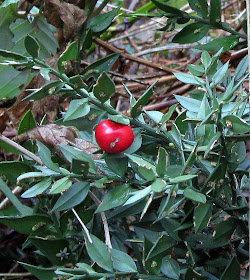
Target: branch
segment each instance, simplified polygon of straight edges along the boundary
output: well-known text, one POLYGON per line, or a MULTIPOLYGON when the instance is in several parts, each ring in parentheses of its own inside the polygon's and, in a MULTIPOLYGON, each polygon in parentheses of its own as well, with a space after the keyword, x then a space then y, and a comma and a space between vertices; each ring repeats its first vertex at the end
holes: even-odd
POLYGON ((17 143, 6 137, 1 134, 0 135, 0 140, 1 140, 6 143, 13 147, 22 153, 30 158, 36 162, 40 165, 44 165, 44 164, 39 157, 38 157, 33 153, 23 147, 17 143))

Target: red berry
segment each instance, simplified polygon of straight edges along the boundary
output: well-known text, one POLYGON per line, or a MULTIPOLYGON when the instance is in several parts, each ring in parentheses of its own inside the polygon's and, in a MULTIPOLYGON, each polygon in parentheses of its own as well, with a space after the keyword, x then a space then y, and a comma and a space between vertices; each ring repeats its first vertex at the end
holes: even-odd
POLYGON ((122 152, 129 148, 132 144, 134 140, 134 134, 132 129, 129 125, 125 125, 120 123, 115 122, 111 120, 105 120, 98 124, 96 128, 95 133, 96 140, 101 149, 108 153, 115 154, 122 152))

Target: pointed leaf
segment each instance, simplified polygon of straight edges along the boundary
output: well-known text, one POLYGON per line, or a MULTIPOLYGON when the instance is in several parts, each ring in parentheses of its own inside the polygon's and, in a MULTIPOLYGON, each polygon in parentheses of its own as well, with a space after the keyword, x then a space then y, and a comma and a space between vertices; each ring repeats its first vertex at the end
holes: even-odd
POLYGON ((193 10, 197 12, 197 14, 205 19, 206 19, 206 18, 208 14, 208 5, 206 0, 188 0, 190 6, 193 10))
POLYGON ((154 85, 159 81, 155 81, 142 95, 135 103, 132 107, 131 110, 131 116, 134 118, 138 116, 142 113, 142 107, 147 104, 153 94, 153 89, 154 85))
POLYGON ((212 216, 212 206, 211 202, 207 202, 205 203, 201 203, 195 208, 194 215, 194 221, 195 233, 200 232, 207 226, 212 216))
POLYGON ((55 194, 66 191, 67 190, 71 187, 72 183, 72 182, 69 177, 65 177, 63 178, 62 178, 56 181, 52 186, 49 193, 51 194, 55 194))
POLYGON ((234 115, 228 115, 224 117, 223 117, 222 121, 225 126, 229 129, 235 133, 239 134, 248 133, 250 130, 250 125, 244 120, 234 115))
POLYGON ((218 26, 221 22, 221 0, 211 0, 210 3, 210 9, 209 16, 210 24, 213 26, 218 26))
POLYGON ((62 211, 66 210, 71 209, 76 206, 80 204, 85 199, 88 194, 89 189, 90 187, 89 182, 84 182, 80 181, 80 182, 75 183, 66 191, 62 194, 62 195, 57 201, 52 210, 53 211, 62 211))
POLYGON ((215 52, 219 51, 222 47, 224 52, 232 49, 239 44, 239 37, 235 35, 230 35, 232 36, 228 36, 217 38, 205 44, 199 45, 195 47, 195 49, 204 50, 215 52))
POLYGON ((113 264, 114 269, 123 272, 136 272, 137 270, 136 264, 135 263, 133 259, 127 254, 121 251, 115 249, 111 249, 113 264))
POLYGON ((25 47, 27 51, 33 58, 37 58, 39 54, 39 48, 40 50, 39 44, 36 39, 32 36, 31 35, 27 35, 25 38, 24 45, 25 43, 25 47))
POLYGON ((229 280, 233 279, 235 280, 239 280, 241 279, 240 274, 240 264, 236 256, 233 256, 233 257, 229 262, 220 279, 221 280, 229 280))
POLYGON ((167 154, 166 150, 162 147, 160 147, 158 151, 156 166, 156 171, 159 176, 160 177, 164 177, 166 171, 167 161, 167 154))
POLYGON ((111 190, 107 192, 103 199, 101 204, 98 207, 96 211, 96 213, 98 213, 106 211, 119 206, 123 204, 127 200, 132 189, 131 189, 129 185, 120 185, 122 186, 118 186, 111 190))
POLYGON ((57 164, 54 163, 51 159, 51 153, 49 149, 42 143, 38 141, 37 140, 38 152, 40 157, 43 163, 50 169, 56 172, 60 172, 60 170, 57 164))
POLYGON ((134 192, 133 192, 132 196, 128 199, 124 205, 128 205, 136 202, 141 200, 151 193, 152 189, 151 191, 151 186, 149 186, 141 190, 134 192))
POLYGON ((93 92, 96 98, 100 100, 102 104, 103 103, 106 102, 115 92, 115 85, 113 81, 106 73, 107 72, 102 72, 101 76, 98 79, 93 89, 93 92))
POLYGON ((196 202, 202 203, 206 203, 206 196, 203 194, 189 187, 187 187, 184 191, 184 196, 187 198, 196 202))
POLYGON ((205 84, 203 80, 201 78, 193 76, 189 74, 183 73, 174 73, 175 77, 182 82, 188 84, 196 85, 200 85, 205 84))
POLYGON ((181 31, 176 34, 172 40, 172 42, 177 43, 183 44, 188 43, 192 43, 196 42, 200 40, 206 35, 209 30, 209 26, 207 24, 199 23, 191 23, 183 28, 181 31))
POLYGON ((36 266, 21 262, 17 262, 20 264, 28 271, 33 275, 37 277, 40 280, 52 280, 56 278, 55 269, 56 268, 45 268, 38 266, 36 266))
POLYGON ((72 100, 66 113, 64 116, 63 121, 67 121, 76 119, 87 115, 90 111, 90 107, 88 103, 88 99, 86 98, 82 99, 80 99, 72 100))
POLYGON ((35 127, 36 127, 37 124, 35 120, 31 110, 28 110, 24 116, 19 124, 18 131, 18 135, 22 134, 22 133, 26 132, 31 129, 35 127))
POLYGON ((101 267, 106 270, 110 272, 113 272, 113 266, 110 253, 109 253, 107 245, 104 244, 100 239, 95 236, 91 234, 91 239, 93 242, 94 243, 90 243, 88 239, 86 237, 86 243, 87 251, 91 259, 95 262, 101 267))
POLYGON ((67 63, 67 61, 76 59, 78 55, 78 41, 74 41, 69 45, 67 47, 63 53, 60 56, 57 61, 57 65, 58 69, 61 74, 65 71, 65 66, 67 63))
POLYGON ((25 198, 35 197, 35 196, 39 195, 47 190, 50 186, 52 182, 52 178, 50 177, 48 178, 46 178, 41 181, 33 186, 22 194, 22 197, 25 198))

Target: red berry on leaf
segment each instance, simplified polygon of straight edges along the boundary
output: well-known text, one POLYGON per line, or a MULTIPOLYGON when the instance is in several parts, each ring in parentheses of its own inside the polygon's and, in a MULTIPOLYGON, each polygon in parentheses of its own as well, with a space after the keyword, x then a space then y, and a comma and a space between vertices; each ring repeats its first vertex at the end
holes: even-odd
POLYGON ((132 144, 134 140, 134 134, 132 128, 128 125, 123 124, 115 122, 111 120, 105 120, 98 124, 96 128, 95 133, 96 140, 98 144, 102 150, 108 153, 115 154, 122 152, 129 148, 132 144))

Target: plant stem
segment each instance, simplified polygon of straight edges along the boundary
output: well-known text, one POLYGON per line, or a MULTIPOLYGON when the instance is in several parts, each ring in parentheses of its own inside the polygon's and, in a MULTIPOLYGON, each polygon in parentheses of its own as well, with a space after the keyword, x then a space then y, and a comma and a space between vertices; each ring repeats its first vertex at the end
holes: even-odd
POLYGON ((17 143, 6 137, 0 134, 0 140, 1 140, 6 143, 10 145, 16 149, 30 158, 36 162, 40 165, 44 165, 44 164, 39 157, 38 157, 34 154, 17 143))
POLYGON ((213 29, 221 29, 230 33, 233 35, 239 36, 240 38, 247 39, 247 36, 238 32, 234 30, 229 27, 225 26, 225 22, 221 22, 218 26, 212 26, 208 20, 198 17, 193 16, 188 14, 189 13, 183 13, 183 17, 185 18, 192 19, 197 22, 199 22, 208 25, 213 29))
POLYGON ((88 94, 88 93, 81 89, 77 88, 74 84, 70 82, 69 78, 65 75, 58 72, 54 69, 49 66, 48 64, 43 61, 41 61, 38 59, 34 59, 34 62, 38 65, 50 69, 51 74, 55 75, 57 77, 66 84, 70 86, 73 90, 81 96, 85 98, 88 98, 90 102, 94 105, 95 105, 101 109, 112 115, 116 115, 120 114, 121 115, 125 118, 129 119, 129 120, 131 124, 141 128, 146 131, 149 135, 153 136, 163 141, 168 143, 171 142, 169 138, 165 134, 161 133, 157 133, 154 129, 146 124, 141 122, 136 119, 126 116, 121 113, 117 111, 111 106, 101 103, 98 99, 94 98, 88 94))

